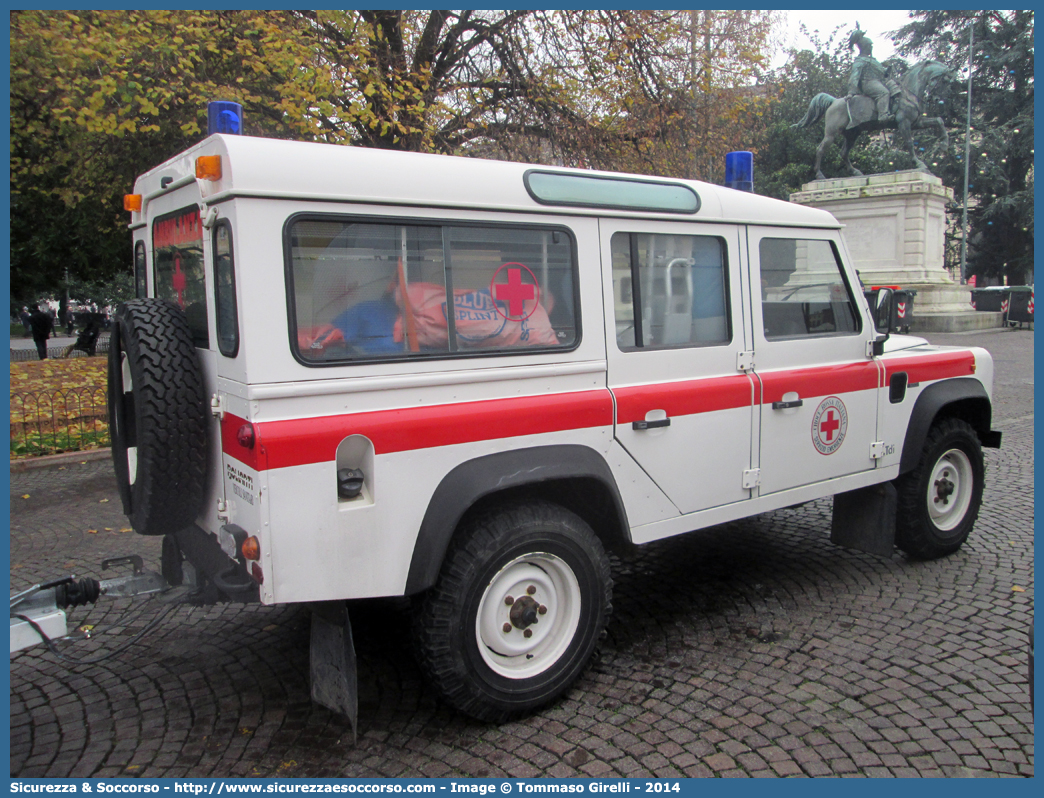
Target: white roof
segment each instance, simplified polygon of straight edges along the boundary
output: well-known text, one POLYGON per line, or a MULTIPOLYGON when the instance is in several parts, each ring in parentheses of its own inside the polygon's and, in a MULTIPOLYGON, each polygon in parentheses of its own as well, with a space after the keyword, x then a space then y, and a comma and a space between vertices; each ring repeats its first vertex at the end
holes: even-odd
POLYGON ((685 221, 722 221, 837 228, 841 226, 828 212, 706 183, 694 181, 469 158, 243 136, 213 135, 137 179, 134 192, 150 197, 162 192, 160 178, 174 177, 173 188, 193 179, 196 155, 222 155, 222 178, 219 182, 199 181, 203 197, 208 204, 235 196, 325 200, 373 204, 418 205, 458 208, 588 215, 640 216, 685 221), (688 185, 698 193, 702 205, 695 214, 542 205, 529 196, 522 177, 530 169, 588 176, 620 177, 688 185))

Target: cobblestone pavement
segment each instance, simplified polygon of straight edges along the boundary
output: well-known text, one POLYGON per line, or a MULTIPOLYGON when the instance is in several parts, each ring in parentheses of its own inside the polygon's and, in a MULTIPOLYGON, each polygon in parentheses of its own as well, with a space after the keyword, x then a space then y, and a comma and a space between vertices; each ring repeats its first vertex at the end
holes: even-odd
MULTIPOLYGON (((995 426, 1004 432, 1003 450, 987 450, 987 494, 977 527, 965 548, 949 558, 924 564, 896 553, 889 560, 834 547, 828 542, 830 500, 779 511, 614 556, 615 613, 593 664, 561 702, 523 721, 495 727, 474 722, 443 707, 425 686, 409 654, 405 601, 354 602, 351 607, 360 662, 360 737, 354 745, 346 723, 308 701, 308 613, 299 607, 178 607, 138 643, 99 664, 66 666, 40 646, 11 656, 11 772, 18 776, 430 776, 1032 776, 1032 721, 1027 690, 1027 635, 1033 607, 1033 333, 1006 330, 931 337, 939 343, 982 344, 993 352, 997 365, 995 426)), ((107 460, 12 473, 12 590, 69 572, 102 577, 97 568, 103 556, 135 552, 157 562, 159 542, 127 532, 107 460)), ((95 624, 104 634, 66 649, 73 656, 89 656, 133 634, 158 613, 156 601, 111 600, 71 611, 70 621, 95 624)))

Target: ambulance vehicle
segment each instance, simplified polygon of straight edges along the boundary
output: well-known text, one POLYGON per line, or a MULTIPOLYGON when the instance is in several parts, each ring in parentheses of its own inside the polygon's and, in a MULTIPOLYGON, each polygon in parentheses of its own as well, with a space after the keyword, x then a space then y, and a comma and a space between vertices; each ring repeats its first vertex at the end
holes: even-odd
POLYGON ((992 360, 984 349, 935 347, 920 338, 886 335, 890 293, 868 308, 837 221, 828 213, 706 183, 485 160, 215 134, 138 178, 128 198, 138 298, 119 307, 108 362, 113 457, 124 509, 137 533, 163 536, 162 572, 169 583, 193 586, 198 600, 309 604, 312 611, 311 688, 314 699, 355 719, 355 662, 346 599, 412 596, 417 657, 433 689, 456 709, 495 722, 530 711, 560 696, 584 669, 611 614, 612 582, 606 549, 649 542, 834 495, 833 542, 890 557, 896 546, 913 558, 933 559, 959 550, 971 531, 983 497, 983 447, 999 447, 1001 435, 991 429, 992 360))

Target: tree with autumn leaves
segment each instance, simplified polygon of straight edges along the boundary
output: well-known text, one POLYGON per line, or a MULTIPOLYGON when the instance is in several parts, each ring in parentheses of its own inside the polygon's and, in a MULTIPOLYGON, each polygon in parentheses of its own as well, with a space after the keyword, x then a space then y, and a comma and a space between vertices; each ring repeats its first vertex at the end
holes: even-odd
POLYGON ((12 295, 17 301, 62 285, 67 269, 76 279, 104 279, 130 267, 122 199, 135 176, 205 136, 206 102, 228 98, 244 104, 247 134, 374 147, 515 159, 719 180, 723 153, 742 144, 745 129, 758 126, 760 97, 749 88, 765 62, 774 16, 763 12, 562 11, 19 11, 11 15, 12 295))
POLYGON ((280 74, 292 60, 295 46, 304 51, 303 40, 293 35, 293 17, 267 13, 208 14, 193 12, 76 12, 24 11, 11 14, 11 301, 32 301, 42 294, 64 288, 68 281, 107 280, 130 269, 123 195, 132 187, 135 176, 199 139, 205 126, 206 100, 230 93, 248 103, 254 112, 254 130, 265 135, 290 136, 298 133, 278 109, 280 74))
MULTIPOLYGON (((811 90, 836 91, 851 54, 837 42, 824 49, 792 53, 786 67, 765 75, 777 19, 775 11, 595 11, 18 11, 11 14, 11 283, 13 300, 23 302, 72 282, 104 281, 130 270, 130 251, 121 200, 136 176, 205 136, 206 102, 215 99, 237 100, 246 108, 246 134, 677 176, 722 182, 724 153, 736 149, 756 150, 755 190, 783 196, 802 182, 812 135, 790 133, 790 108, 807 104, 811 90)), ((991 229, 1019 243, 1009 262, 1023 264, 1032 248, 1032 170, 1023 169, 1032 139, 1032 12, 973 12, 991 23, 993 61, 980 49, 974 97, 992 128, 978 181, 977 231, 991 229), (1007 60, 1020 62, 1019 81, 997 82, 1009 73, 993 68, 1007 47, 1007 60)), ((963 12, 915 12, 920 26, 902 42, 910 56, 942 45, 950 61, 959 61, 963 12)), ((895 158, 872 148, 855 153, 865 172, 890 167, 895 158)), ((939 152, 951 172, 957 155, 939 152)))
MULTIPOLYGON (((965 88, 971 51, 971 146, 968 166, 969 218, 967 274, 998 279, 1005 276, 1013 286, 1033 281, 1034 264, 1034 12, 1030 10, 924 10, 898 32, 895 39, 902 54, 917 58, 939 58, 962 72, 965 88)), ((964 158, 966 95, 962 93, 952 156, 941 160, 937 173, 955 192, 958 204, 963 199, 965 176, 964 158)), ((950 214, 960 214, 956 202, 950 214)))

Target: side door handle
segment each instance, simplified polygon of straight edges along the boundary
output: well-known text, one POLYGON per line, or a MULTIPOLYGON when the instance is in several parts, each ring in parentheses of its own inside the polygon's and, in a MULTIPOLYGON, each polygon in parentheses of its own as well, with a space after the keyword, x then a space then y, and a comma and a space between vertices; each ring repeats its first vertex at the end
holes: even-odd
POLYGON ((665 419, 651 420, 641 420, 632 422, 632 429, 637 430, 645 430, 670 426, 670 418, 663 418, 665 419))
POLYGON ((803 402, 800 398, 795 400, 785 401, 774 401, 771 407, 775 410, 795 408, 803 406, 803 402))

